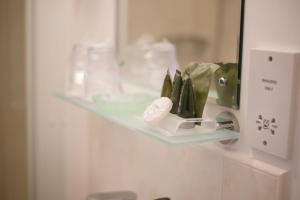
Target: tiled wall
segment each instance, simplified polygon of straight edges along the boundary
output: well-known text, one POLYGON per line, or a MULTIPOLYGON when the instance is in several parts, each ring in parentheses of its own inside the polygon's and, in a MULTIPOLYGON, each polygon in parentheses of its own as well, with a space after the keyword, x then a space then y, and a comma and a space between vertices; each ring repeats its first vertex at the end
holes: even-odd
POLYGON ((90 133, 91 178, 92 192, 122 190, 129 190, 136 191, 140 199, 147 200, 165 196, 171 197, 172 200, 180 200, 184 199, 195 200, 203 199, 208 200, 282 200, 285 194, 285 188, 281 186, 286 184, 286 171, 250 158, 244 159, 228 156, 204 146, 199 145, 181 146, 170 146, 143 135, 118 127, 111 123, 100 120, 95 115, 91 119, 93 126, 90 133))

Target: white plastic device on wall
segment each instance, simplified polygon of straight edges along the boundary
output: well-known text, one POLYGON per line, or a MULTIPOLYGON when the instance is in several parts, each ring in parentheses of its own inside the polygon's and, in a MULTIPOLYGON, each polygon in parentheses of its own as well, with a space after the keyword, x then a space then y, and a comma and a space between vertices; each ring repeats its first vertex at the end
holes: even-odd
POLYGON ((280 157, 285 159, 289 158, 290 151, 292 143, 291 142, 293 127, 295 104, 296 71, 300 64, 300 53, 296 52, 280 52, 251 49, 250 64, 249 86, 248 95, 247 118, 247 130, 252 147, 280 157))

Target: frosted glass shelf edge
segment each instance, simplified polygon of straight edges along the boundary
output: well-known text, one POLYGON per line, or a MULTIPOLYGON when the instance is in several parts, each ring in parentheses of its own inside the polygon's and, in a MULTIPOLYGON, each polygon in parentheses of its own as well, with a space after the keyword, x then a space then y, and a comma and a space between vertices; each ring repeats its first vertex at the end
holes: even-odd
POLYGON ((157 130, 156 128, 136 119, 134 117, 114 116, 114 114, 108 112, 100 109, 95 103, 85 101, 75 97, 71 97, 59 94, 58 93, 57 97, 63 100, 72 104, 80 107, 90 112, 93 112, 99 116, 126 128, 133 130, 137 132, 142 133, 148 136, 159 140, 165 143, 173 145, 180 145, 200 143, 213 142, 225 140, 238 139, 239 133, 229 130, 224 129, 211 132, 207 133, 199 133, 191 135, 181 136, 174 136, 172 137, 161 134, 160 130, 157 130))

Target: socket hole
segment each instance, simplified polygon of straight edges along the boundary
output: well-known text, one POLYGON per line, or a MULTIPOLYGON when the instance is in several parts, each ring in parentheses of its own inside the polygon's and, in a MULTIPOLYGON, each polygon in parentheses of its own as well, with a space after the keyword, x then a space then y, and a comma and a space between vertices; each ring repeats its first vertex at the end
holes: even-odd
POLYGON ((267 145, 267 141, 265 139, 263 142, 264 147, 265 146, 267 145))
POLYGON ((273 61, 273 57, 271 56, 268 57, 269 62, 272 62, 273 61))

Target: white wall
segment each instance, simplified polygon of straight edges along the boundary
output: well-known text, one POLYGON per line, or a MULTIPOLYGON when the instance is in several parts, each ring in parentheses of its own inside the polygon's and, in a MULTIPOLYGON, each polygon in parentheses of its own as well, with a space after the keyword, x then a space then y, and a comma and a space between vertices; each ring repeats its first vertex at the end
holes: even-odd
POLYGON ((70 27, 68 13, 70 13, 70 6, 68 1, 46 1, 41 0, 37 1, 31 1, 31 28, 31 45, 32 55, 31 60, 32 66, 27 66, 30 70, 31 74, 29 81, 31 81, 32 103, 32 130, 31 139, 33 146, 33 165, 32 174, 33 176, 31 196, 36 199, 63 199, 64 191, 64 179, 63 154, 65 153, 64 144, 64 126, 65 121, 63 113, 66 113, 66 108, 53 96, 54 92, 63 91, 64 83, 65 70, 60 70, 68 64, 66 57, 68 52, 69 43, 70 27))
MULTIPOLYGON (((241 107, 242 119, 244 126, 247 122, 245 116, 246 112, 245 107, 247 103, 247 94, 248 76, 250 68, 249 63, 249 49, 256 48, 289 51, 300 51, 300 24, 298 19, 300 18, 300 1, 296 0, 287 0, 283 1, 279 0, 246 0, 245 38, 244 43, 244 58, 242 80, 242 100, 241 107)), ((300 143, 300 138, 299 134, 300 130, 300 116, 299 105, 300 91, 298 86, 295 96, 297 99, 297 105, 295 109, 297 115, 295 119, 296 129, 295 131, 293 157, 291 161, 286 162, 274 157, 256 153, 256 157, 270 163, 286 168, 290 168, 292 171, 291 177, 292 181, 291 190, 291 199, 295 200, 300 198, 300 193, 299 189, 300 181, 300 151, 299 147, 300 143)), ((299 80, 300 76, 298 69, 297 77, 299 80)))
POLYGON ((58 93, 63 93, 69 65, 69 59, 73 43, 84 39, 88 37, 98 41, 108 38, 114 39, 114 6, 114 1, 104 0, 27 0, 28 62, 27 68, 28 76, 28 96, 30 113, 29 130, 30 133, 28 138, 29 144, 33 147, 29 148, 30 158, 30 172, 32 179, 30 182, 30 199, 47 200, 85 199, 89 190, 89 142, 87 122, 88 114, 83 110, 74 108, 54 96, 58 93))
MULTIPOLYGON (((257 159, 281 168, 292 170, 291 187, 291 199, 296 200, 300 199, 300 192, 297 188, 300 184, 300 155, 299 151, 300 139, 297 133, 294 140, 294 151, 292 161, 287 161, 259 152, 252 153, 247 141, 247 136, 244 132, 246 124, 247 84, 249 69, 249 49, 254 48, 260 48, 284 50, 300 50, 300 28, 298 20, 300 16, 300 2, 296 0, 246 0, 245 34, 242 79, 242 95, 241 110, 234 113, 239 117, 241 128, 241 138, 238 143, 229 149, 225 149, 219 145, 214 144, 172 148, 156 141, 116 126, 78 109, 63 103, 52 96, 53 92, 60 91, 64 88, 64 81, 68 59, 72 42, 82 38, 86 35, 100 39, 110 36, 114 36, 114 1, 78 0, 39 0, 34 3, 33 49, 34 53, 33 61, 34 105, 34 128, 36 199, 83 199, 87 193, 111 190, 128 189, 137 190, 141 198, 146 200, 165 195, 175 197, 172 199, 206 199, 219 200, 224 196, 222 179, 224 175, 222 166, 228 164, 226 157, 252 162, 257 159), (92 24, 97 24, 96 29, 92 24)), ((209 113, 217 113, 222 109, 217 106, 209 104, 205 111, 209 113)), ((298 100, 296 123, 300 121, 298 108, 300 103, 298 100)), ((300 122, 297 126, 296 133, 300 131, 300 122)), ((300 95, 299 88, 296 95, 300 95)))

